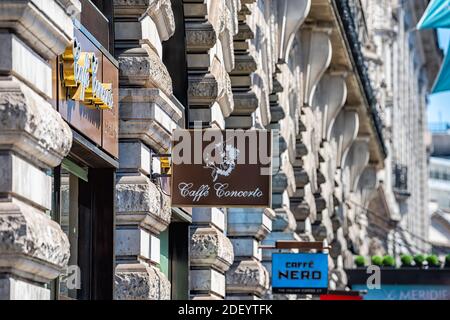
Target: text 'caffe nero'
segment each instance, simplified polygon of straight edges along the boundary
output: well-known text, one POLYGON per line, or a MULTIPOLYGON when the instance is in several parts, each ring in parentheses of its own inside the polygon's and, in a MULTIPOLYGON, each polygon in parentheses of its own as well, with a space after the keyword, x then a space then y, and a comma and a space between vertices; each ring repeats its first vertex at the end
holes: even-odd
POLYGON ((272 135, 270 131, 262 130, 235 130, 200 129, 196 130, 177 130, 173 132, 172 167, 172 206, 177 207, 261 207, 265 208, 271 206, 271 181, 272 135))

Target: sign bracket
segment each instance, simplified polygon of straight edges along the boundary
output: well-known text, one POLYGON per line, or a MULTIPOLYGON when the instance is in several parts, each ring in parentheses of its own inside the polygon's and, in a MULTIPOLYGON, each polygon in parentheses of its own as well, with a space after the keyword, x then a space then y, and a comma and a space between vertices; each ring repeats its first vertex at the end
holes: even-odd
POLYGON ((264 250, 277 249, 297 249, 304 252, 306 251, 315 250, 323 252, 323 251, 331 249, 331 245, 327 245, 326 243, 322 242, 308 242, 284 240, 278 240, 280 241, 276 241, 275 245, 260 245, 259 248, 264 250))

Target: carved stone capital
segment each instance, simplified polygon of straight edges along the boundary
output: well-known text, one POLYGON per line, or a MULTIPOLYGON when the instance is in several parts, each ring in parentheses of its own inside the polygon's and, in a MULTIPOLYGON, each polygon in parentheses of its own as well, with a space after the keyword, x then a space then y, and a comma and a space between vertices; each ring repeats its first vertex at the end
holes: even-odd
POLYGON ((153 266, 146 266, 142 264, 121 264, 116 267, 115 273, 114 300, 169 300, 170 298, 171 284, 163 273, 153 266))
POLYGON ((217 80, 213 74, 209 73, 205 75, 195 75, 189 76, 188 82, 189 82, 188 94, 189 96, 189 101, 191 105, 204 105, 211 106, 216 100, 219 94, 219 88, 217 80))
POLYGON ((275 209, 276 217, 272 224, 272 233, 275 232, 290 232, 296 230, 296 227, 297 223, 294 214, 288 208, 284 207, 285 208, 281 208, 275 209))
POLYGON ((134 86, 160 88, 165 93, 169 96, 173 94, 172 81, 167 69, 155 51, 144 44, 143 47, 130 49, 122 53, 119 57, 119 78, 121 86, 134 86))
POLYGON ((303 168, 295 167, 294 168, 294 172, 296 184, 297 188, 302 188, 307 185, 310 181, 310 180, 307 170, 306 172, 303 168))
POLYGON ((233 115, 251 115, 258 108, 259 104, 259 100, 254 91, 245 92, 241 92, 237 91, 233 92, 234 102, 234 108, 233 115))
POLYGON ((186 43, 188 52, 206 52, 213 47, 216 43, 217 39, 217 35, 213 27, 210 23, 186 22, 185 26, 186 30, 186 43))
POLYGON ((148 9, 150 5, 158 2, 158 0, 113 0, 114 10, 114 15, 117 17, 126 17, 130 18, 131 17, 140 18, 148 9))
POLYGON ((286 174, 284 172, 280 171, 272 177, 272 193, 280 193, 280 194, 284 192, 288 186, 288 178, 286 174))
POLYGON ((220 231, 213 227, 207 228, 197 228, 192 236, 190 250, 191 250, 190 261, 192 266, 201 267, 215 267, 224 272, 227 271, 233 262, 234 256, 232 244, 228 238, 220 231))
POLYGON ((248 54, 243 55, 239 54, 240 55, 235 55, 235 67, 231 73, 233 75, 248 75, 256 71, 258 66, 255 59, 252 55, 248 54))
POLYGON ((252 260, 246 260, 235 262, 226 275, 227 294, 251 294, 261 296, 268 290, 270 281, 270 276, 267 270, 259 261, 251 259, 252 260))
POLYGON ((72 133, 69 127, 64 121, 59 113, 45 100, 25 85, 19 84, 13 81, 0 81, 0 149, 13 150, 23 155, 28 159, 42 167, 54 167, 60 164, 63 158, 68 154, 71 147, 72 139, 72 133))
POLYGON ((116 186, 116 224, 121 225, 139 225, 146 230, 158 234, 167 228, 170 222, 171 217, 170 198, 161 192, 156 185, 151 182, 146 176, 141 175, 137 176, 126 175, 118 178, 116 186))
POLYGON ((271 118, 271 122, 273 123, 277 123, 284 119, 286 116, 286 114, 283 108, 278 104, 271 104, 270 106, 271 118))
POLYGON ((42 212, 21 202, 12 200, 14 202, 0 202, 0 270, 3 272, 14 274, 20 277, 34 281, 45 283, 57 277, 61 273, 68 263, 70 253, 69 248, 69 242, 67 237, 58 224, 42 212))

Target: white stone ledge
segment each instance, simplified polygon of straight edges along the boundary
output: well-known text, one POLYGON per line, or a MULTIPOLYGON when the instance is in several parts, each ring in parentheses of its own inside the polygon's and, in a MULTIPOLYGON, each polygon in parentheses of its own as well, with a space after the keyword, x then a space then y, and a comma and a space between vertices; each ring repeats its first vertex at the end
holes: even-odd
POLYGON ((2 1, 0 4, 0 28, 5 28, 12 29, 35 50, 46 59, 51 59, 63 52, 73 36, 73 24, 69 14, 74 13, 75 17, 78 13, 79 1, 73 0, 75 6, 63 8, 59 3, 52 0, 30 0, 26 1, 2 1))

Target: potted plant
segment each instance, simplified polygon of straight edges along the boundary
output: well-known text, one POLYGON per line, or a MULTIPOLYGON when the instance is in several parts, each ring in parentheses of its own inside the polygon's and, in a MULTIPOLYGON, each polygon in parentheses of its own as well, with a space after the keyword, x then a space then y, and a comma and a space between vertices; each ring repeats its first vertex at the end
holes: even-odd
POLYGON ((380 267, 383 265, 383 258, 380 256, 372 256, 371 260, 372 264, 380 267))
POLYGON ((404 268, 410 268, 414 266, 414 260, 412 256, 410 255, 401 255, 401 263, 402 263, 401 267, 404 268))
POLYGON ((383 257, 382 263, 384 267, 391 268, 395 268, 396 266, 396 262, 394 257, 387 255, 383 257))
POLYGON ((354 262, 357 268, 364 268, 366 264, 366 260, 365 257, 361 256, 356 256, 354 260, 354 262))
POLYGON ((426 266, 427 263, 426 258, 424 255, 420 254, 414 256, 415 265, 418 267, 422 267, 426 266))
POLYGON ((450 268, 450 254, 448 254, 445 259, 445 266, 446 268, 450 268))
POLYGON ((440 268, 441 264, 441 262, 437 256, 435 255, 429 255, 426 259, 427 263, 428 261, 428 266, 431 268, 440 268))

